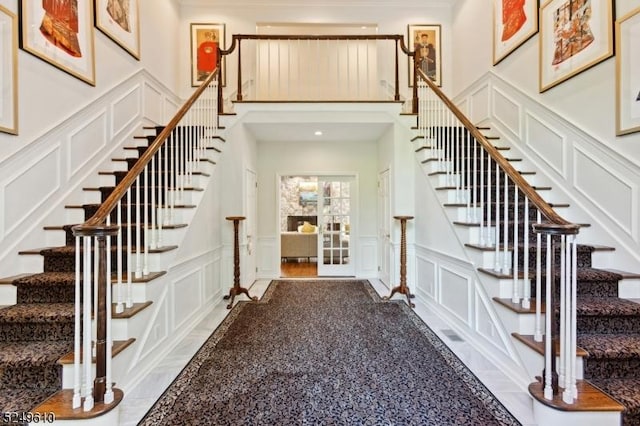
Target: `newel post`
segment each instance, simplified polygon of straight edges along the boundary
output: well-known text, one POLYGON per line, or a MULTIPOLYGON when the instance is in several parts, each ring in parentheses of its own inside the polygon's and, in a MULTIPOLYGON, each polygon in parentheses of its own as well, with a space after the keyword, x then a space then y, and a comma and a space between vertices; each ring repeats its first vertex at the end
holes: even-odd
POLYGON ((395 41, 395 91, 394 98, 395 102, 400 100, 399 87, 399 50, 398 52, 399 46, 399 41, 397 38, 395 41))
POLYGON ((236 100, 238 101, 242 101, 243 100, 242 89, 242 76, 241 55, 242 57, 241 48, 241 40, 242 39, 238 38, 238 52, 237 75, 237 96, 236 100))
POLYGON ((416 58, 416 52, 414 51, 411 55, 413 59, 413 70, 414 68, 413 77, 413 94, 412 113, 417 114, 418 112, 418 68, 416 58))

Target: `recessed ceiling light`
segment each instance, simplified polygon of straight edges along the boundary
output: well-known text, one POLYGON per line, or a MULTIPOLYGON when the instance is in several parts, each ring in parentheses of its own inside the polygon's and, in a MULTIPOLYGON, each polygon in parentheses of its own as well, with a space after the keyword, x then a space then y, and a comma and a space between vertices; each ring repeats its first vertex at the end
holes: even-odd
POLYGON ((317 136, 322 136, 323 134, 323 132, 319 130, 318 130, 313 133, 317 136))

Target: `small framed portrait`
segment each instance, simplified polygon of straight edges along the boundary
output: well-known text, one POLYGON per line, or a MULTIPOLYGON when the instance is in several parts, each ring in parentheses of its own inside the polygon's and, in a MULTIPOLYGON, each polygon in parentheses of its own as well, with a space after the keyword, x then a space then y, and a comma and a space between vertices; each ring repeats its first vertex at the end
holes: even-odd
POLYGON ((414 64, 419 69, 438 86, 442 86, 441 77, 441 25, 408 25, 408 45, 410 50, 415 52, 415 62, 409 57, 409 86, 412 87, 414 79, 414 64))
POLYGON ((540 7, 540 34, 539 89, 541 93, 567 80, 612 56, 614 52, 613 43, 613 0, 550 0, 540 7))
POLYGON ((616 132, 619 136, 636 132, 640 132, 640 6, 619 19, 616 24, 616 91, 617 118, 616 132))
POLYGON ((17 94, 18 88, 17 60, 18 32, 18 24, 16 15, 7 9, 0 5, 0 55, 2 56, 0 64, 0 93, 2 94, 0 98, 0 132, 18 135, 18 98, 17 94))
POLYGON ((44 0, 40 1, 26 0, 19 0, 20 48, 77 78, 95 87, 94 25, 93 24, 94 14, 92 1, 75 0, 44 0))
POLYGON ((139 13, 138 0, 95 0, 95 26, 137 60, 140 60, 140 44, 139 13))
POLYGON ((493 64, 496 65, 528 40, 538 32, 538 0, 494 0, 493 27, 493 64))
MULTIPOLYGON (((225 49, 225 25, 212 23, 191 23, 191 85, 194 87, 199 86, 216 68, 218 61, 219 49, 225 49)), ((224 68, 224 58, 221 59, 222 85, 224 86, 225 75, 224 68)))

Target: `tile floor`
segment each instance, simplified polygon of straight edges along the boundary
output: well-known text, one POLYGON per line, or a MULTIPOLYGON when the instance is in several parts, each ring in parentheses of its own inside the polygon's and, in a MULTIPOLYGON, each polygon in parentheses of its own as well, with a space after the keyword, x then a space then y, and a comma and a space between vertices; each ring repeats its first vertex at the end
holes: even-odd
MULTIPOLYGON (((225 303, 221 302, 190 334, 133 389, 127 393, 120 407, 120 426, 136 425, 152 405, 161 395, 228 313, 225 303)), ((487 359, 464 341, 455 341, 444 334, 448 328, 442 320, 428 312, 424 305, 416 300, 416 312, 494 394, 513 415, 525 426, 535 426, 532 410, 532 401, 528 393, 520 388, 487 359)), ((262 280, 255 283, 249 291, 260 298, 268 286, 270 280, 262 280)), ((389 290, 377 280, 370 281, 381 296, 387 294, 389 290)), ((401 298, 405 297, 401 295, 396 297, 401 298)))

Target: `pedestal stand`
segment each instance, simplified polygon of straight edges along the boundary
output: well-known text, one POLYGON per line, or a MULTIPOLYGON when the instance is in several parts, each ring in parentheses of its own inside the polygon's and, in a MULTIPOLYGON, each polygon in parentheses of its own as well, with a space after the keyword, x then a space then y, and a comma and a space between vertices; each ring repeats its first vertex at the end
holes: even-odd
POLYGON ((395 219, 399 220, 401 225, 401 242, 400 265, 400 285, 393 288, 389 296, 384 298, 387 300, 391 299, 395 293, 398 293, 406 295, 407 301, 410 307, 414 308, 415 304, 410 301, 410 298, 414 298, 415 296, 411 294, 406 282, 406 221, 413 219, 413 216, 394 216, 395 219))
POLYGON ((234 284, 230 291, 229 295, 224 296, 224 300, 231 299, 226 309, 231 309, 235 296, 245 293, 252 301, 258 301, 257 297, 251 297, 247 289, 240 286, 240 265, 239 242, 239 222, 246 218, 242 216, 230 216, 225 218, 228 220, 233 221, 234 231, 234 284))

